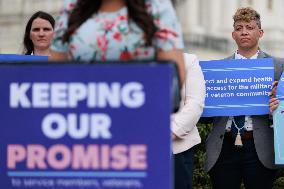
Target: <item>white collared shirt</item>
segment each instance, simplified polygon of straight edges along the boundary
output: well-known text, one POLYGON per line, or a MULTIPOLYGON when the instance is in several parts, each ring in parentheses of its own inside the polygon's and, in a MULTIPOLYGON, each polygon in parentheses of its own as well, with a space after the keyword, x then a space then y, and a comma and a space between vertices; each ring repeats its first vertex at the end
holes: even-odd
MULTIPOLYGON (((251 116, 246 116, 245 119, 246 120, 245 123, 245 130, 248 131, 252 131, 253 129, 253 125, 251 116)), ((238 51, 235 52, 235 59, 257 59, 259 53, 259 49, 256 54, 249 58, 247 58, 238 53, 238 51)), ((231 129, 232 122, 233 118, 233 116, 230 116, 226 125, 226 131, 230 131, 231 129)))
POLYGON ((255 53, 257 54, 255 54, 249 58, 247 58, 238 53, 238 51, 235 52, 235 58, 233 59, 257 59, 257 58, 259 54, 259 50, 255 53))

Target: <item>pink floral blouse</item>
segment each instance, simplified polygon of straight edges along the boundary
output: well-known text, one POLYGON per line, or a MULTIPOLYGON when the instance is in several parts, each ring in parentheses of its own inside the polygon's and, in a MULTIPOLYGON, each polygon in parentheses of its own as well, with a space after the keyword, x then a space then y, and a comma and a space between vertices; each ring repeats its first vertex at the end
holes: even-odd
POLYGON ((55 29, 56 34, 52 44, 51 49, 57 52, 67 52, 70 59, 81 61, 95 61, 118 60, 147 60, 154 59, 157 49, 166 51, 176 49, 182 49, 183 45, 181 29, 170 0, 146 0, 147 4, 148 12, 153 15, 155 23, 158 29, 153 40, 152 46, 146 46, 143 36, 143 31, 132 21, 128 21, 128 16, 127 8, 125 7, 116 12, 100 12, 95 14, 81 25, 71 37, 69 43, 62 43, 62 37, 66 30, 68 19, 70 12, 74 7, 77 0, 64 0, 64 7, 59 17, 58 17, 55 29))

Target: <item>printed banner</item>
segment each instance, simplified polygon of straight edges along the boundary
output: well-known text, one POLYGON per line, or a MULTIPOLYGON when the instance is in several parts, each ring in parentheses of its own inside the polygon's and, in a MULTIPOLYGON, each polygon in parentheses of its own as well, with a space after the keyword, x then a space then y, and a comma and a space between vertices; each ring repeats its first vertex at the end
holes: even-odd
POLYGON ((36 62, 41 61, 48 61, 48 56, 42 56, 26 55, 9 54, 0 54, 0 63, 5 63, 16 62, 20 63, 36 61, 36 62))
POLYGON ((269 98, 269 94, 271 90, 271 86, 274 80, 274 74, 273 59, 269 58, 265 58, 261 59, 220 60, 206 61, 201 61, 200 64, 202 68, 206 82, 206 95, 205 106, 202 117, 221 116, 250 115, 257 115, 268 114, 269 110, 268 106, 269 98))
POLYGON ((284 140, 283 136, 284 130, 283 124, 284 126, 284 77, 282 72, 282 75, 280 79, 278 84, 276 97, 277 97, 280 101, 278 108, 273 112, 273 116, 274 136, 274 140, 275 158, 275 163, 278 164, 284 165, 284 140))
POLYGON ((171 173, 170 126, 171 101, 170 96, 170 89, 172 78, 172 65, 164 64, 134 64, 122 65, 50 64, 29 64, 22 66, 11 64, 0 65, 0 118, 1 122, 0 139, 0 184, 2 189, 36 189, 43 188, 52 189, 56 188, 89 189, 130 189, 155 189, 159 188, 170 189, 172 185, 171 173))
POLYGON ((276 96, 279 100, 284 100, 284 74, 282 73, 280 80, 279 79, 277 89, 276 96))

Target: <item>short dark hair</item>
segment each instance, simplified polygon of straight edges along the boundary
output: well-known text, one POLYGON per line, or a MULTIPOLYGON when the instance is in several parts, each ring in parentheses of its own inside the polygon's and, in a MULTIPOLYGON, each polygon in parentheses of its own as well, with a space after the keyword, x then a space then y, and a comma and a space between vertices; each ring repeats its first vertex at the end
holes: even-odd
POLYGON ((235 23, 238 21, 244 21, 249 22, 253 20, 255 20, 259 28, 261 29, 261 25, 260 14, 256 11, 253 9, 249 7, 244 7, 246 8, 239 8, 236 12, 233 17, 234 22, 233 26, 235 26, 235 23))
POLYGON ((42 11, 37 11, 39 12, 34 13, 31 17, 27 23, 25 30, 24 39, 23 38, 24 52, 22 52, 26 55, 31 55, 34 50, 34 45, 31 39, 30 38, 30 33, 33 21, 37 18, 40 18, 49 21, 49 22, 52 26, 53 30, 55 25, 55 20, 51 15, 47 13, 42 11))

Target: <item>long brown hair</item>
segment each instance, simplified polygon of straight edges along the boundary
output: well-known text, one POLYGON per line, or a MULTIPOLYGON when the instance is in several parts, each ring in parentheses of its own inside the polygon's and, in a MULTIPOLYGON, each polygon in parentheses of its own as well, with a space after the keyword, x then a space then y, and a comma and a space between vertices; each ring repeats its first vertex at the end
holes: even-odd
MULTIPOLYGON (((147 11, 145 0, 125 0, 125 1, 128 11, 129 20, 133 20, 143 31, 145 36, 146 41, 146 45, 150 45, 152 44, 152 40, 157 30, 156 26, 155 26, 153 18, 147 11)), ((71 13, 68 22, 68 27, 64 35, 63 36, 63 40, 64 42, 68 42, 70 40, 70 36, 89 18, 93 15, 93 14, 98 12, 103 0, 78 0, 78 1, 74 9, 71 13)))

